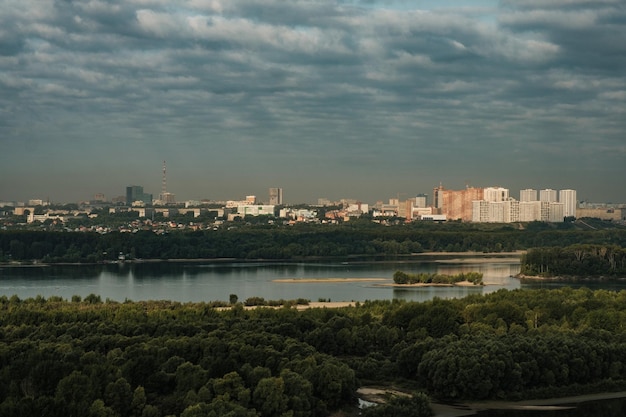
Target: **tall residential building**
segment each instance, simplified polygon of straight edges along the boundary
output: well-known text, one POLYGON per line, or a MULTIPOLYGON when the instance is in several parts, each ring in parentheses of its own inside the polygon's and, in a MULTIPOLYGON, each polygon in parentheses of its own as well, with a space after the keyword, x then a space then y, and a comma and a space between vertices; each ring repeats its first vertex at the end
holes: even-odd
POLYGON ((126 187, 126 205, 131 206, 134 202, 138 201, 142 202, 146 204, 152 204, 152 194, 145 194, 142 186, 131 185, 126 187))
POLYGON ((552 189, 544 189, 539 191, 539 200, 543 202, 557 202, 557 191, 552 189))
POLYGON ((537 221, 541 221, 541 202, 537 201, 519 201, 519 221, 526 222, 537 221))
POLYGON ((476 200, 472 202, 472 222, 479 223, 489 222, 489 202, 482 200, 476 200))
POLYGON ((484 189, 484 195, 483 200, 491 202, 499 202, 508 200, 509 196, 509 190, 501 187, 488 187, 484 189))
POLYGON ((283 192, 282 188, 269 188, 269 204, 272 205, 282 205, 283 203, 283 192))
POLYGON ((439 209, 443 208, 443 192, 445 191, 444 187, 440 184, 438 187, 434 187, 433 192, 433 200, 432 204, 434 208, 439 209))
POLYGON ((522 202, 538 201, 537 196, 537 190, 533 189, 523 189, 525 190, 520 190, 520 196, 519 201, 522 202))
POLYGON ((445 214, 447 219, 452 220, 472 221, 473 217, 473 201, 483 200, 484 194, 484 188, 479 188, 469 187, 460 191, 436 189, 441 195, 441 201, 442 207, 440 208, 441 214, 445 214))
POLYGON ((425 194, 418 194, 415 198, 415 200, 414 207, 419 208, 423 208, 427 207, 427 195, 425 194))
POLYGON ((576 217, 577 201, 577 195, 576 190, 566 189, 559 191, 559 202, 563 204, 563 211, 564 217, 576 217))
POLYGON ((504 201, 489 201, 481 200, 472 202, 473 206, 472 221, 475 222, 502 223, 509 223, 519 221, 520 215, 520 203, 513 199, 508 199, 504 201))

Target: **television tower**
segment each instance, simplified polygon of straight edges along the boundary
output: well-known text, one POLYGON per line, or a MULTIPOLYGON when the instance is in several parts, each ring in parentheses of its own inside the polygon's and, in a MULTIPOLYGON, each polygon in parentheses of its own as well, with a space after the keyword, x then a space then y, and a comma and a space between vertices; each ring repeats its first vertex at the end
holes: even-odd
POLYGON ((164 159, 163 164, 162 190, 161 194, 159 199, 162 205, 163 204, 174 204, 175 202, 175 195, 167 192, 166 181, 166 162, 164 159))
POLYGON ((165 196, 167 192, 166 187, 166 162, 164 159, 163 164, 163 169, 162 188, 162 195, 165 196))

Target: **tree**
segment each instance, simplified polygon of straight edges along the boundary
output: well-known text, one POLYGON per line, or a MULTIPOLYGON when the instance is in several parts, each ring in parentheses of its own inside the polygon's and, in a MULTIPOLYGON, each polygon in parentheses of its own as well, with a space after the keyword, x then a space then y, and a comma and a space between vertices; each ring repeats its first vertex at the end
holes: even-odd
POLYGON ((253 395, 253 403, 256 409, 260 412, 262 417, 266 417, 279 416, 287 410, 288 399, 284 393, 285 388, 283 379, 279 377, 272 377, 261 379, 255 389, 253 395))
POLYGON ((105 399, 107 404, 117 413, 122 416, 126 416, 130 414, 131 403, 134 396, 129 383, 122 377, 113 382, 109 383, 106 387, 105 392, 105 399))

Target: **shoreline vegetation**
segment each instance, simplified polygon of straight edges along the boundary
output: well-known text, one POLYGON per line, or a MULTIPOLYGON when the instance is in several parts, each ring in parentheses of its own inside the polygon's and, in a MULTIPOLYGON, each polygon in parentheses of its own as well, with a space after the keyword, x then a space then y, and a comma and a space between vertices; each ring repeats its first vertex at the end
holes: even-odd
POLYGON ((393 280, 396 285, 413 285, 417 284, 430 285, 444 285, 453 286, 458 284, 461 285, 483 285, 483 274, 479 272, 465 272, 456 274, 422 273, 412 274, 401 271, 396 271, 393 276, 393 280))
POLYGON ((529 249, 521 258, 521 265, 520 276, 530 279, 545 278, 554 278, 566 280, 591 278, 600 279, 626 277, 626 249, 614 244, 576 244, 564 247, 541 247, 529 249))
POLYGON ((0 261, 0 267, 57 266, 79 266, 117 264, 168 263, 291 263, 310 261, 342 261, 350 263, 371 262, 410 262, 417 259, 428 258, 439 258, 433 261, 440 263, 503 263, 518 262, 527 251, 496 252, 490 253, 469 251, 465 252, 446 252, 436 251, 405 254, 400 254, 389 256, 356 255, 350 256, 316 256, 296 258, 275 259, 267 258, 243 259, 231 257, 213 258, 129 258, 114 260, 103 260, 95 262, 45 262, 41 260, 0 261))

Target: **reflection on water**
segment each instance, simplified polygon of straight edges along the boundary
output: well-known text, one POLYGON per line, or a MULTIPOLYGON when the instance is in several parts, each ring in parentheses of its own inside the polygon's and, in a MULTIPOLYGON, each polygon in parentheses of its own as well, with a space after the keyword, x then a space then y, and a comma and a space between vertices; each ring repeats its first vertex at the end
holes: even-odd
POLYGON ((448 260, 443 263, 434 258, 422 261, 354 262, 313 262, 291 263, 252 262, 242 263, 179 263, 157 262, 112 264, 91 266, 72 266, 0 268, 0 294, 9 296, 16 294, 22 298, 56 295, 68 299, 75 295, 85 296, 92 293, 117 301, 132 300, 168 299, 184 302, 189 301, 228 301, 231 294, 236 294, 240 300, 255 296, 270 300, 303 298, 315 301, 322 299, 337 301, 360 301, 380 299, 400 299, 422 301, 438 297, 442 298, 459 297, 475 293, 485 293, 504 288, 520 288, 519 280, 510 277, 519 272, 519 260, 478 263, 468 263, 468 258, 458 262, 448 260), (398 270, 411 273, 434 272, 448 274, 473 271, 483 272, 485 287, 416 287, 399 289, 385 284, 391 284, 393 273, 398 270), (381 281, 324 282, 328 278, 375 278, 381 281), (278 283, 277 279, 306 279, 319 281, 304 283, 278 283))
POLYGON ((84 296, 93 293, 115 301, 166 299, 184 302, 191 301, 228 301, 231 293, 243 300, 250 297, 262 297, 268 300, 305 298, 314 301, 325 299, 335 301, 361 301, 381 299, 401 299, 422 302, 434 298, 458 298, 473 294, 486 294, 500 289, 533 288, 553 288, 563 286, 599 288, 618 290, 626 288, 626 282, 572 283, 544 282, 522 282, 512 277, 519 272, 520 264, 517 258, 497 259, 473 258, 451 259, 430 257, 416 261, 354 262, 312 262, 290 263, 283 262, 209 263, 188 262, 184 263, 150 262, 80 266, 54 266, 0 267, 0 295, 17 295, 21 298, 58 296, 69 299, 74 295, 84 296), (395 287, 379 284, 391 284, 394 272, 399 270, 409 273, 421 272, 451 274, 474 271, 482 272, 485 286, 471 287, 395 287), (327 278, 375 278, 381 281, 327 282, 327 278), (304 283, 278 283, 278 279, 305 279, 319 281, 304 283))

